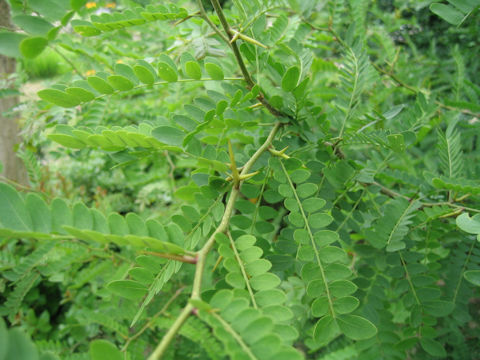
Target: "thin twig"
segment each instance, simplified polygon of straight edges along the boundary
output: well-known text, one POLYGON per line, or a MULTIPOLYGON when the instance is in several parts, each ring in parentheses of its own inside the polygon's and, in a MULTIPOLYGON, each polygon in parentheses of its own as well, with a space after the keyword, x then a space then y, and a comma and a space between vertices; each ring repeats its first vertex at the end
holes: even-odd
MULTIPOLYGON (((235 32, 231 28, 223 12, 223 10, 218 1, 219 0, 210 0, 226 34, 228 38, 227 42, 231 48, 242 73, 243 77, 247 84, 247 88, 250 90, 255 86, 255 82, 253 80, 246 66, 242 56, 236 43, 236 41, 230 42, 235 36, 235 32)), ((271 105, 261 92, 257 97, 257 98, 269 112, 273 115, 277 117, 284 117, 293 120, 293 117, 276 108, 271 105)))
POLYGON ((153 324, 154 320, 164 313, 173 302, 182 292, 185 288, 184 286, 180 288, 174 293, 174 294, 167 302, 162 308, 161 310, 151 317, 149 321, 135 334, 127 339, 127 341, 122 349, 124 353, 127 349, 130 343, 135 340, 153 324))
MULTIPOLYGON (((233 216, 235 210, 234 206, 242 185, 244 181, 241 181, 238 187, 232 187, 230 195, 226 204, 224 214, 218 226, 201 249, 197 253, 197 260, 191 296, 190 297, 191 300, 201 300, 200 294, 205 265, 207 257, 214 245, 216 240, 216 235, 227 231, 231 217, 233 216)), ((177 333, 188 318, 194 309, 192 304, 188 302, 178 317, 172 325, 148 359, 151 360, 159 360, 175 337, 177 333)), ((279 121, 271 130, 266 140, 243 166, 240 176, 246 176, 252 167, 260 157, 270 146, 276 134, 282 125, 279 121)))
POLYGON ((72 61, 56 48, 57 47, 50 46, 50 48, 64 59, 72 68, 84 81, 85 79, 85 78, 72 61))
POLYGON ((217 27, 210 19, 203 6, 202 0, 197 0, 197 4, 200 10, 200 14, 201 16, 214 31, 215 33, 221 37, 223 41, 225 41, 227 44, 231 44, 229 40, 217 27))

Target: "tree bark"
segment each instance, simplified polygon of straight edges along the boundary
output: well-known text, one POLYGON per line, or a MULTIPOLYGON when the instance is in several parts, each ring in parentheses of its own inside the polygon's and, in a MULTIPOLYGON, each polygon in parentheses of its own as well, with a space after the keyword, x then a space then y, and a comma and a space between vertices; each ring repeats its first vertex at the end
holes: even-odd
MULTIPOLYGON (((15 113, 11 111, 14 107, 18 105, 19 101, 17 96, 0 97, 0 161, 3 165, 3 170, 0 174, 10 180, 11 180, 23 185, 27 184, 27 174, 23 163, 20 158, 16 156, 16 145, 20 143, 19 128, 15 113)), ((9 75, 15 72, 16 68, 16 59, 0 55, 0 78, 3 82, 8 80, 9 75)), ((10 9, 6 0, 0 0, 0 27, 5 28, 12 28, 10 17, 10 9)), ((13 83, 6 86, 12 87, 13 83)))

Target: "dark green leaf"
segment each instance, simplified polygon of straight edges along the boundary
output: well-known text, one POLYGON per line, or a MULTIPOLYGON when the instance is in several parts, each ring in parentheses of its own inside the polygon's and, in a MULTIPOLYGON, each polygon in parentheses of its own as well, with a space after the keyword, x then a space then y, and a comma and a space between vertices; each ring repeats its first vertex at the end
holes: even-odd
POLYGON ((424 337, 420 339, 420 343, 422 347, 426 352, 432 356, 437 357, 444 357, 448 356, 442 344, 432 339, 424 337))
POLYGON ((446 21, 453 25, 460 25, 463 20, 464 16, 462 13, 453 7, 445 4, 438 3, 434 3, 430 5, 430 10, 437 15, 446 21))
POLYGON ((376 335, 378 329, 370 321, 362 317, 356 315, 352 315, 343 315, 338 317, 337 321, 341 331, 349 338, 355 340, 362 340, 370 338, 376 335))
POLYGON ((473 284, 477 286, 480 286, 480 270, 467 270, 469 271, 465 271, 464 276, 466 280, 473 284))

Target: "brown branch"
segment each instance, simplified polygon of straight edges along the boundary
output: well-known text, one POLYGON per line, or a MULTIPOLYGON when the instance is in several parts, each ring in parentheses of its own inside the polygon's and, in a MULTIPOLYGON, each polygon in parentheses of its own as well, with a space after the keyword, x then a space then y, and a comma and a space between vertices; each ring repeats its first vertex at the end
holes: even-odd
POLYGON ((182 256, 174 254, 165 253, 161 253, 146 251, 141 252, 144 254, 151 255, 155 256, 172 260, 174 260, 186 263, 195 264, 197 263, 197 258, 195 257, 184 255, 182 256))

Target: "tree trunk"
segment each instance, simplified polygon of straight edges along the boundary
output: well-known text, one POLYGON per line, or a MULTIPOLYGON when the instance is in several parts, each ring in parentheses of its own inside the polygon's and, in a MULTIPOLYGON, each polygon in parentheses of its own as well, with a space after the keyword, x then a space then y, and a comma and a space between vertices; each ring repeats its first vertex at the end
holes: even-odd
MULTIPOLYGON (((11 180, 24 185, 27 184, 27 176, 25 168, 21 159, 16 156, 15 147, 20 141, 19 133, 19 129, 16 117, 11 111, 19 102, 17 96, 0 97, 0 161, 3 165, 3 169, 1 175, 11 180)), ((14 73, 16 68, 16 63, 15 59, 0 55, 0 79, 6 81, 10 74, 14 73)), ((0 0, 0 28, 11 28, 10 15, 10 10, 6 0, 0 0)))

